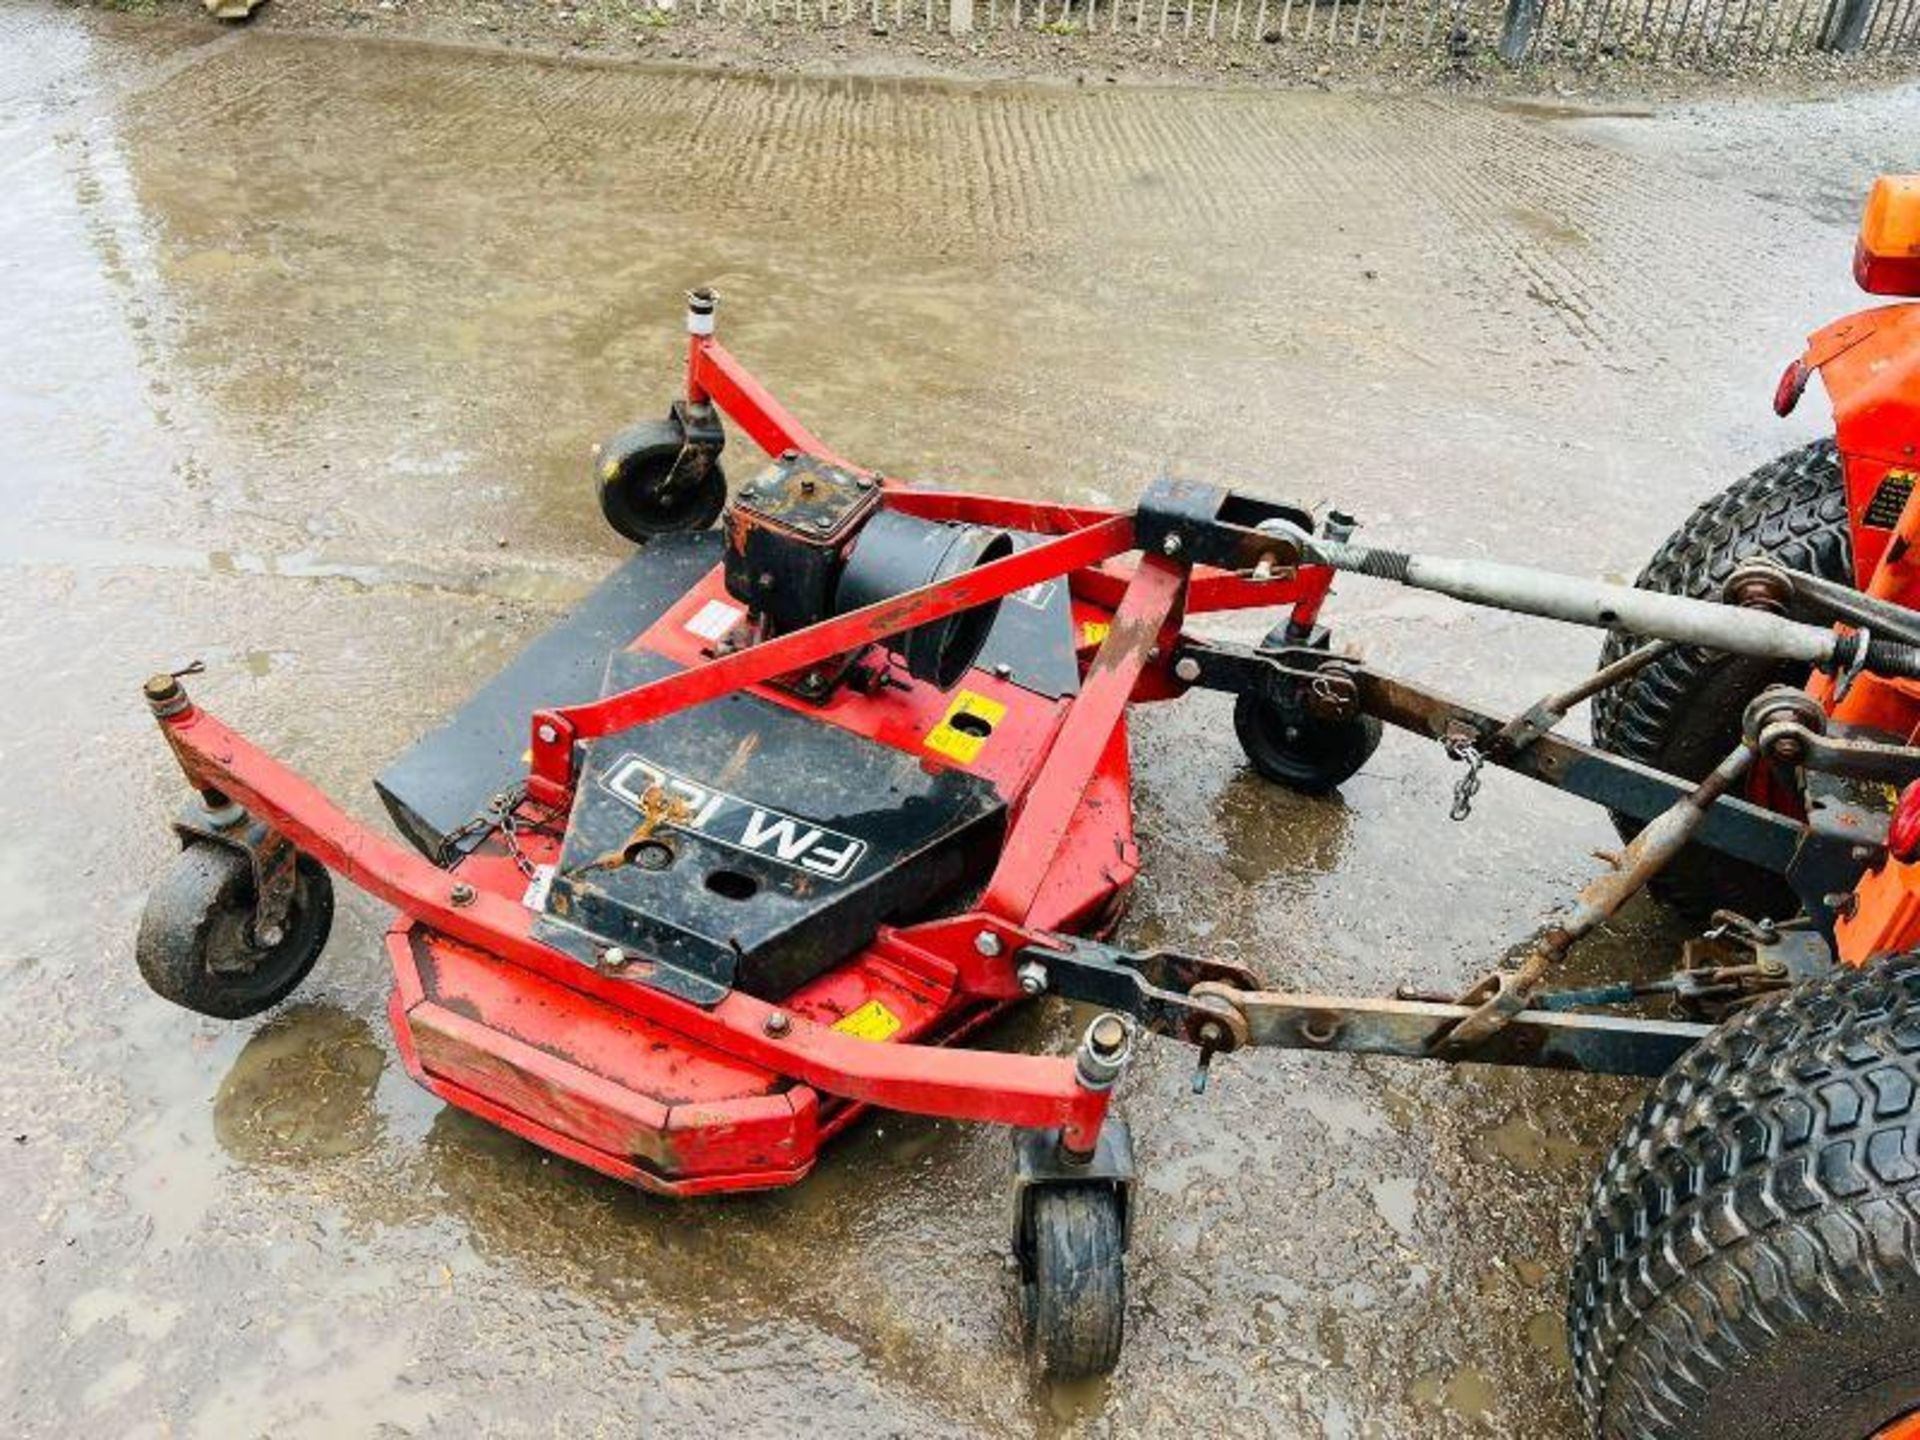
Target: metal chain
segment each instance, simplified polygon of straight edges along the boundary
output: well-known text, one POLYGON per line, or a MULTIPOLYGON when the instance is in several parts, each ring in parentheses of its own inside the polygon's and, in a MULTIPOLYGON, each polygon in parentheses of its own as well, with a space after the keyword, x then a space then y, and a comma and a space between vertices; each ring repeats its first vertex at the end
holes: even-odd
POLYGON ((1443 746, 1450 759, 1466 764, 1466 770, 1454 788, 1452 805, 1449 812, 1450 820, 1462 822, 1469 818, 1475 798, 1482 785, 1481 772, 1486 760, 1471 735, 1456 733, 1443 740, 1443 746))
POLYGON ((525 785, 517 785, 492 797, 480 813, 445 837, 440 848, 438 860, 442 867, 450 867, 461 857, 463 844, 468 840, 489 830, 498 830, 507 853, 523 876, 530 881, 538 879, 538 869, 522 850, 519 837, 522 832, 552 834, 552 812, 530 820, 522 817, 518 811, 525 800, 525 785))

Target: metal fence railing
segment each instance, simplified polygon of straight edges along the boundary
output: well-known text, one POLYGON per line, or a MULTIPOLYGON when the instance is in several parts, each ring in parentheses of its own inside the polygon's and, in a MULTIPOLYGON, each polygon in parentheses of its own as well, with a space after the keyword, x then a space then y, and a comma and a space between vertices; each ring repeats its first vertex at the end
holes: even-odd
POLYGON ((1920 0, 654 0, 662 9, 680 6, 705 19, 954 33, 1024 31, 1047 34, 1271 43, 1470 54, 1492 45, 1510 64, 1530 59, 1574 59, 1603 55, 1684 63, 1793 53, 1920 51, 1920 0))
POLYGON ((1510 0, 1502 25, 1501 52, 1509 61, 1558 55, 1585 56, 1600 53, 1641 59, 1698 62, 1827 51, 1838 53, 1920 50, 1920 0, 1510 0))

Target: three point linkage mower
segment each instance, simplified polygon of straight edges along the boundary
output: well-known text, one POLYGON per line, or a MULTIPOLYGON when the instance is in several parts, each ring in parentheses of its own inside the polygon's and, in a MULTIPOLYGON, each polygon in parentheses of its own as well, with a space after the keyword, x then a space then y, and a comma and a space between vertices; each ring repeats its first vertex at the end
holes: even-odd
MULTIPOLYGON (((183 849, 143 915, 137 958, 158 993, 200 1013, 239 1019, 290 995, 326 942, 334 872, 393 905, 391 1021, 408 1070, 438 1096, 555 1152, 650 1191, 683 1196, 788 1185, 808 1174, 821 1143, 874 1106, 1014 1127, 1013 1239, 1031 1348, 1049 1376, 1101 1373, 1118 1358, 1134 1158, 1108 1103, 1143 1030, 1195 1046, 1199 1089, 1214 1058, 1252 1045, 1663 1076, 1596 1183, 1576 1256, 1568 1319, 1582 1405, 1605 1434, 1920 1434, 1920 1108, 1920 973, 1898 958, 1920 939, 1920 615, 1917 611, 1920 305, 1889 305, 1822 330, 1781 382, 1783 413, 1818 369, 1836 406, 1837 439, 1794 452, 1700 509, 1633 587, 1357 544, 1352 521, 1183 480, 1159 480, 1127 511, 916 488, 838 457, 767 393, 714 336, 715 297, 691 294, 685 392, 665 421, 632 426, 600 449, 595 474, 606 519, 641 547, 584 602, 376 781, 404 845, 362 824, 188 698, 180 673, 154 676, 144 694, 193 791, 176 824, 183 849), (1607 807, 1628 839, 1614 863, 1505 963, 1462 992, 1357 998, 1275 990, 1239 964, 1118 947, 1111 938, 1140 863, 1132 828, 1127 711, 1201 688, 1233 694, 1237 738, 1261 775, 1304 793, 1330 792, 1367 762, 1387 723, 1442 746, 1463 768, 1454 814, 1466 817, 1483 766, 1495 765, 1607 807), (1598 672, 1512 717, 1489 714, 1335 651, 1320 611, 1343 570, 1609 632, 1598 672), (1668 900, 1717 913, 1677 967, 1556 989, 1557 962, 1649 883, 1668 900), (984 1052, 965 1041, 1008 1007, 1047 994, 1099 1010, 1069 1057, 984 1052), (1260 646, 1223 644, 1187 633, 1187 617, 1234 607, 1285 611, 1260 646), (729 496, 724 415, 773 461, 729 496), (1556 728, 1591 698, 1597 744, 1556 728)), ((1886 179, 1869 202, 1856 269, 1870 291, 1920 295, 1920 179, 1886 179)))

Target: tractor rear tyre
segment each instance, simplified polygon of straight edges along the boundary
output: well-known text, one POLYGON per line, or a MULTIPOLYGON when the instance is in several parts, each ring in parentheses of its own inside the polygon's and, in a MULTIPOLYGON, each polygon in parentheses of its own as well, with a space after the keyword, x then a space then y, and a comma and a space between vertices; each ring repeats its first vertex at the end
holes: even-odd
POLYGON ((1124 1202, 1118 1189, 1107 1185, 1047 1186, 1031 1194, 1027 1219, 1032 1267, 1024 1294, 1027 1345, 1042 1375, 1053 1381, 1081 1380, 1109 1373, 1119 1359, 1124 1329, 1124 1202))
MULTIPOLYGON (((1765 464, 1702 506, 1660 547, 1636 581, 1638 588, 1716 601, 1735 566, 1762 557, 1842 584, 1855 583, 1841 462, 1831 439, 1821 439, 1765 464)), ((1592 731, 1597 747, 1690 779, 1703 778, 1738 742, 1743 709, 1767 685, 1805 683, 1806 668, 1695 648, 1675 648, 1593 702, 1592 731)), ((1723 907, 1756 918, 1787 918, 1799 904, 1781 876, 1695 847, 1681 853, 1649 886, 1658 897, 1687 914, 1703 916, 1723 907)), ((1615 633, 1606 640, 1599 660, 1603 666, 1625 655, 1636 641, 1615 633)), ((1638 831, 1640 822, 1616 813, 1614 823, 1626 839, 1638 831)))
POLYGON ((280 937, 269 946, 251 930, 256 898, 253 862, 245 850, 205 841, 189 843, 149 892, 136 939, 136 963, 152 991, 175 1004, 210 1017, 234 1021, 260 1013, 287 997, 309 973, 328 939, 333 911, 332 885, 327 870, 303 853, 296 858, 294 892, 280 937))
POLYGON ((1920 957, 1909 955, 1814 980, 1743 1013, 1712 1032, 1659 1080, 1595 1181, 1575 1249, 1568 1305, 1568 1333, 1579 1402, 1592 1432, 1609 1440, 1743 1440, 1764 1435, 1822 1440, 1867 1440, 1920 1410, 1920 1107, 1920 957))

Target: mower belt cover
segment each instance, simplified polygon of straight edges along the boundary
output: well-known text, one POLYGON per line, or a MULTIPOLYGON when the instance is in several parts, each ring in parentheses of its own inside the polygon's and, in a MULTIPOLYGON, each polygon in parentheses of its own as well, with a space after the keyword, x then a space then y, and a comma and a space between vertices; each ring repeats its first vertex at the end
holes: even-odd
MULTIPOLYGON (((780 999, 866 945, 883 921, 911 918, 990 867, 1004 829, 1006 804, 992 784, 959 768, 925 768, 919 756, 744 691, 589 745, 564 843, 536 934, 548 944, 593 963, 611 945, 651 966, 648 982, 700 1004, 717 1003, 734 986, 760 998, 780 999)), ((661 656, 639 651, 616 656, 608 669, 608 691, 624 690, 679 668, 661 656)))

